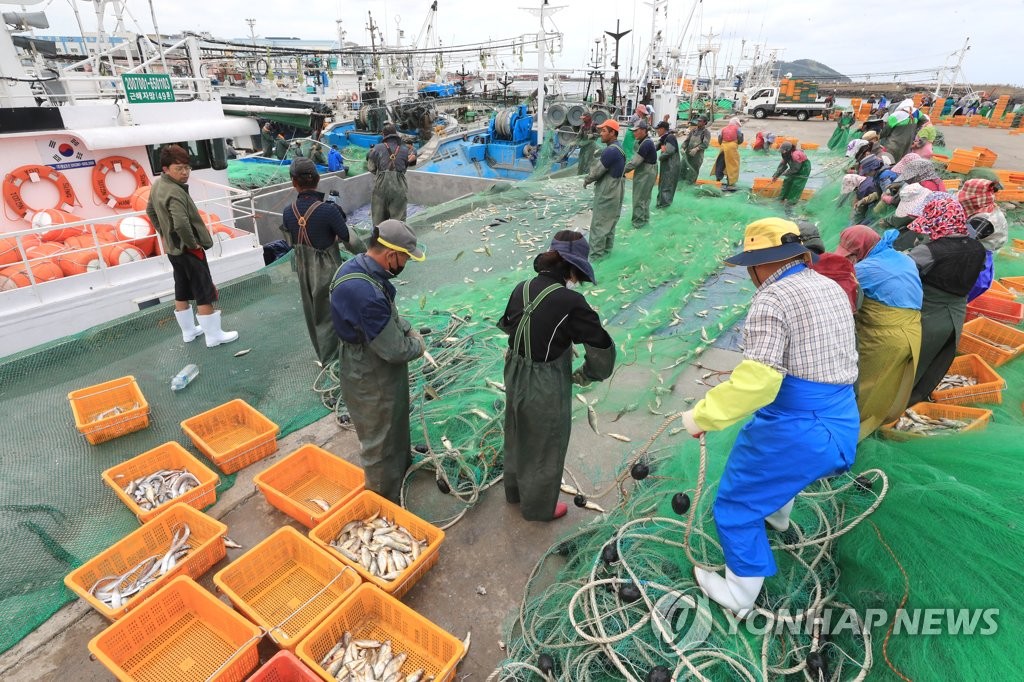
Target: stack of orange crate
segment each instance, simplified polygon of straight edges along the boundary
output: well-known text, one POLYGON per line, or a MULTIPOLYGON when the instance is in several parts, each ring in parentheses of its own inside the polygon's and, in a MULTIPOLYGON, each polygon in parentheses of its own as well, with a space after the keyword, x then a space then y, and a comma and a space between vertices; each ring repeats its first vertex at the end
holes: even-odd
POLYGON ((1004 189, 996 193, 996 201, 1024 202, 1024 171, 995 170, 1004 189))
POLYGON ((1005 113, 1009 100, 1009 95, 1005 95, 998 98, 992 113, 992 121, 1000 121, 1005 113))
POLYGON ((974 146, 971 151, 977 152, 981 155, 976 166, 983 167, 992 168, 998 157, 997 153, 984 147, 974 146))
POLYGON ((965 174, 979 165, 979 161, 981 158, 981 153, 976 151, 970 150, 956 149, 953 153, 952 158, 947 166, 947 170, 951 172, 965 174))
POLYGON ((932 123, 936 125, 940 123, 940 117, 944 108, 945 98, 937 98, 929 110, 928 115, 932 123))

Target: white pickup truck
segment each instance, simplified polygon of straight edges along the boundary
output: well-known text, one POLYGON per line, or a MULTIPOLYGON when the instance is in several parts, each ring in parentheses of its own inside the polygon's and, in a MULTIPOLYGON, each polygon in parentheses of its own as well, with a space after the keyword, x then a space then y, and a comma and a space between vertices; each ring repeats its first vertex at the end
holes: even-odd
POLYGON ((826 104, 824 98, 819 98, 812 102, 799 102, 779 101, 779 87, 765 87, 758 90, 748 97, 745 109, 745 113, 759 119, 774 115, 794 115, 799 121, 804 121, 813 116, 819 116, 826 110, 826 104))

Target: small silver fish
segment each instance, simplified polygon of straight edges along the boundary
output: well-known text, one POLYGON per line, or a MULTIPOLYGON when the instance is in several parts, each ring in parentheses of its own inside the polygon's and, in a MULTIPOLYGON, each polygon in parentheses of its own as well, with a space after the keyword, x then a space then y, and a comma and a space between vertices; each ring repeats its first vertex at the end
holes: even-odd
POLYGON ((251 352, 251 348, 247 348, 234 353, 233 357, 240 357, 245 355, 251 352))

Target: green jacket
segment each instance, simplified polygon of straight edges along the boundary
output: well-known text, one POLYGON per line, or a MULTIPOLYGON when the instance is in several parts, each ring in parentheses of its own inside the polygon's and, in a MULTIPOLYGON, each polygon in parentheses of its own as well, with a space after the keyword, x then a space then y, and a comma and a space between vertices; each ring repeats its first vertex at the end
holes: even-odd
POLYGON ((177 182, 166 175, 161 175, 153 184, 149 197, 146 213, 160 237, 166 254, 171 255, 181 255, 184 250, 199 248, 208 249, 213 246, 213 239, 203 220, 195 203, 190 197, 188 186, 177 182))

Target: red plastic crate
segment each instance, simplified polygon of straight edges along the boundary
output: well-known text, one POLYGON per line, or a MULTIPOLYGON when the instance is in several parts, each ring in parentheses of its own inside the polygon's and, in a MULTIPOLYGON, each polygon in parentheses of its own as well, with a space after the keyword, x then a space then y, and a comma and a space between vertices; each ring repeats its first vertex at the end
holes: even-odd
POLYGON ((321 682, 319 677, 305 665, 291 652, 287 650, 282 650, 261 667, 249 678, 247 682, 321 682))
POLYGON ((966 319, 970 320, 983 316, 995 320, 1015 325, 1024 320, 1024 304, 1006 300, 992 295, 982 294, 968 304, 966 319))

